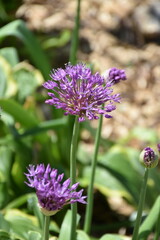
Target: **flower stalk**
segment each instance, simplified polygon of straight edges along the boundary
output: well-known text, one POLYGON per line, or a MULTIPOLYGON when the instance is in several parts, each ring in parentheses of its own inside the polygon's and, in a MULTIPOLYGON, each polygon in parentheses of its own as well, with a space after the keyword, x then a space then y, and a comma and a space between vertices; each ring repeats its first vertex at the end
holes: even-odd
POLYGON ((91 223, 93 211, 93 191, 94 185, 95 173, 97 162, 97 158, 99 146, 101 133, 103 117, 102 114, 99 119, 98 129, 97 130, 96 134, 95 145, 93 159, 91 169, 91 175, 89 184, 88 189, 88 195, 87 197, 88 201, 87 201, 88 203, 86 207, 85 221, 84 226, 84 231, 89 234, 90 232, 91 227, 91 223))
MULTIPOLYGON (((71 143, 70 156, 70 172, 71 184, 75 184, 76 180, 76 159, 77 147, 78 141, 79 125, 78 118, 76 115, 75 119, 75 123, 74 123, 72 139, 71 143)), ((77 208, 77 204, 75 203, 71 205, 71 231, 70 238, 71 240, 75 240, 76 238, 76 226, 77 208)))
POLYGON ((48 240, 49 238, 49 228, 50 216, 48 216, 44 215, 44 223, 43 234, 43 238, 41 239, 45 240, 48 240))
POLYGON ((145 168, 145 171, 142 183, 141 189, 139 202, 138 207, 137 217, 133 233, 132 240, 138 240, 138 237, 139 229, 141 221, 143 208, 145 199, 147 184, 148 174, 148 170, 149 172, 148 168, 145 168))

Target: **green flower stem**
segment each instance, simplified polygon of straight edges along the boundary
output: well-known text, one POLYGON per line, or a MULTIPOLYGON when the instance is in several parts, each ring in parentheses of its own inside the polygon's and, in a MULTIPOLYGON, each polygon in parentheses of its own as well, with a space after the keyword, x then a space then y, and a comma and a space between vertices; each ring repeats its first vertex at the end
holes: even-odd
POLYGON ((97 158, 99 146, 100 138, 101 134, 102 124, 103 117, 104 116, 100 115, 98 127, 96 134, 95 143, 94 153, 93 158, 91 169, 91 175, 89 184, 88 189, 87 203, 86 210, 84 226, 84 231, 89 234, 90 233, 91 225, 92 216, 93 208, 93 189, 94 185, 95 173, 97 162, 97 158))
POLYGON ((143 178, 142 185, 141 189, 139 202, 138 209, 137 217, 133 233, 132 240, 138 240, 139 227, 140 227, 141 220, 143 208, 145 199, 147 184, 148 174, 148 170, 149 172, 148 168, 145 168, 145 173, 143 178))
MULTIPOLYGON (((80 6, 81 0, 77 0, 77 6, 75 20, 75 24, 72 37, 70 51, 69 62, 73 65, 75 65, 77 61, 77 55, 79 35, 80 16, 80 6)), ((70 147, 72 136, 74 121, 74 117, 71 115, 69 115, 68 118, 68 138, 67 140, 68 144, 66 144, 70 147)))
POLYGON ((69 61, 70 61, 72 65, 76 64, 77 56, 78 45, 79 33, 80 17, 80 4, 81 0, 77 0, 77 8, 75 20, 75 26, 73 32, 72 40, 71 44, 70 55, 69 61))
MULTIPOLYGON (((75 119, 75 123, 74 123, 72 139, 71 143, 70 156, 70 171, 71 185, 73 185, 76 181, 76 159, 77 147, 78 139, 79 127, 78 116, 76 116, 75 119)), ((75 203, 71 205, 71 229, 70 240, 76 240, 76 226, 77 208, 77 204, 75 203)))
POLYGON ((156 227, 155 235, 154 240, 158 240, 160 235, 160 198, 158 198, 158 210, 157 208, 158 212, 158 215, 156 227))
POLYGON ((49 228, 50 216, 48 216, 44 215, 44 222, 43 235, 43 240, 48 240, 49 238, 49 228))

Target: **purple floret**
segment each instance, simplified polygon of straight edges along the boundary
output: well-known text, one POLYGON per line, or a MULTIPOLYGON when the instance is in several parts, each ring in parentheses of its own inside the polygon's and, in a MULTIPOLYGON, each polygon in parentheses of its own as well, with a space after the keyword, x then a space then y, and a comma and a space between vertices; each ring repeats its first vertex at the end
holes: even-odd
POLYGON ((74 66, 70 64, 65 64, 65 69, 59 68, 51 72, 50 76, 52 80, 47 81, 42 85, 47 89, 52 90, 52 92, 48 92, 50 99, 44 101, 48 104, 53 105, 57 108, 61 108, 65 111, 64 115, 74 115, 78 116, 78 120, 81 121, 97 119, 100 117, 96 115, 102 114, 107 118, 113 117, 107 113, 112 111, 116 108, 113 102, 120 102, 120 94, 112 94, 114 90, 110 88, 113 84, 117 83, 121 80, 125 80, 126 76, 124 70, 120 70, 113 68, 109 71, 109 75, 106 81, 99 73, 92 74, 90 69, 83 64, 81 63, 74 66), (109 104, 104 107, 102 105, 106 103, 109 104))
POLYGON ((52 169, 49 164, 48 164, 46 168, 45 168, 44 164, 40 164, 35 166, 33 165, 29 165, 28 169, 28 173, 25 173, 26 176, 28 180, 26 183, 28 186, 35 189, 40 207, 47 210, 48 211, 58 211, 63 208, 64 205, 71 204, 76 202, 80 202, 81 203, 86 204, 85 200, 86 196, 82 196, 83 190, 83 189, 77 192, 76 193, 77 186, 78 188, 79 183, 76 183, 70 187, 70 179, 68 179, 62 183, 61 182, 64 176, 64 174, 58 174, 58 173, 57 169, 52 169))

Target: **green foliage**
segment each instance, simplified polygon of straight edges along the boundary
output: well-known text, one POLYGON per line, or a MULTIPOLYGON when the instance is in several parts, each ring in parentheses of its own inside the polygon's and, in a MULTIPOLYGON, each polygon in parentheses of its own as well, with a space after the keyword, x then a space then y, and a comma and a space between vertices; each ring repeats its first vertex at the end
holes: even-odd
POLYGON ((6 25, 0 29, 0 41, 4 40, 8 37, 13 36, 17 38, 23 42, 28 51, 29 55, 32 59, 35 65, 40 69, 42 73, 45 78, 48 78, 48 73, 49 73, 51 68, 48 60, 41 47, 39 43, 32 33, 33 32, 29 31, 25 24, 22 20, 16 20, 6 25))

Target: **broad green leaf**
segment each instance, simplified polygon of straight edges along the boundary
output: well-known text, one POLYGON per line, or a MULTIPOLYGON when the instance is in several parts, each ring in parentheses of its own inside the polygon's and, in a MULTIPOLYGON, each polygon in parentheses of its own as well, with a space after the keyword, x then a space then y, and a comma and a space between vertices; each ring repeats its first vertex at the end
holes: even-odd
POLYGON ((28 240, 41 240, 42 238, 40 233, 39 232, 31 231, 27 234, 29 235, 28 240))
POLYGON ((158 196, 155 202, 148 215, 140 227, 139 232, 139 239, 142 240, 146 240, 148 236, 151 232, 152 231, 154 226, 156 226, 159 216, 160 212, 160 196, 158 196))
POLYGON ((8 47, 0 49, 0 55, 4 57, 11 66, 14 67, 17 63, 18 65, 19 60, 18 55, 16 48, 11 47, 8 47))
POLYGON ((43 81, 43 78, 40 72, 34 68, 29 64, 25 62, 23 62, 16 65, 16 67, 14 69, 14 77, 17 83, 18 90, 18 94, 19 100, 20 102, 26 98, 28 96, 32 95, 37 87, 42 85, 43 81))
POLYGON ((144 170, 143 168, 137 160, 138 158, 138 153, 132 149, 118 145, 112 147, 105 155, 101 156, 99 162, 101 166, 106 167, 106 171, 107 169, 112 175, 114 177, 121 182, 121 183, 125 188, 129 194, 131 194, 135 202, 138 202, 139 196, 139 187, 141 183, 144 170))
POLYGON ((34 196, 35 196, 35 193, 28 193, 30 194, 26 194, 17 198, 12 201, 7 205, 5 207, 3 210, 6 211, 10 209, 16 208, 20 208, 22 205, 26 204, 28 200, 34 196))
POLYGON ((37 125, 38 121, 37 120, 31 113, 26 110, 18 103, 13 100, 9 99, 0 99, 0 105, 3 109, 4 111, 8 113, 12 116, 14 117, 15 121, 19 122, 22 126, 28 127, 32 127, 36 125, 37 125))
POLYGON ((77 240, 90 240, 89 236, 83 231, 81 230, 77 230, 77 240))
POLYGON ((11 177, 10 178, 11 174, 12 158, 12 157, 10 149, 7 147, 2 146, 1 148, 0 146, 0 194, 0 208, 4 207, 4 205, 8 202, 9 198, 9 194, 8 187, 10 186, 11 182, 10 183, 11 177))
POLYGON ((23 212, 17 209, 11 209, 13 210, 8 210, 5 215, 5 218, 10 224, 11 231, 18 236, 25 239, 26 240, 28 240, 28 233, 29 231, 33 231, 41 233, 41 231, 38 227, 36 218, 30 215, 26 214, 23 212))
POLYGON ((130 237, 122 236, 115 234, 106 234, 99 239, 100 240, 131 240, 131 238, 130 237))
POLYGON ((38 220, 39 226, 42 230, 43 226, 43 215, 40 211, 39 207, 38 206, 38 202, 36 194, 34 194, 29 198, 28 199, 28 208, 33 211, 34 215, 35 216, 36 216, 38 220))
POLYGON ((51 120, 42 122, 40 123, 35 127, 27 130, 23 132, 18 136, 19 138, 28 136, 35 135, 48 130, 51 129, 55 129, 60 128, 66 125, 67 121, 67 119, 65 118, 61 118, 59 119, 51 120))
POLYGON ((0 92, 0 97, 9 96, 11 96, 15 94, 17 90, 17 87, 12 75, 12 68, 8 61, 2 56, 0 56, 0 85, 1 83, 0 92))
MULTIPOLYGON (((129 193, 128 193, 126 189, 120 181, 116 179, 116 177, 112 175, 109 171, 103 168, 99 167, 96 168, 95 181, 95 187, 103 194, 107 196, 113 196, 113 195, 126 197, 127 199, 131 199, 131 197, 129 193)), ((91 173, 91 168, 89 167, 85 167, 83 171, 83 177, 84 178, 80 179, 81 184, 84 185, 84 186, 89 184, 89 181, 91 173)))
POLYGON ((49 78, 48 77, 48 75, 51 69, 49 62, 39 43, 35 37, 29 29, 27 28, 25 23, 21 20, 16 20, 6 25, 0 29, 0 41, 5 40, 6 37, 13 36, 19 39, 23 42, 31 57, 38 69, 39 68, 40 69, 45 79, 49 78))
POLYGON ((0 229, 2 229, 6 231, 9 231, 10 230, 10 226, 8 222, 4 219, 3 215, 0 213, 0 229))
MULTIPOLYGON (((70 227, 71 219, 71 210, 68 210, 64 218, 61 228, 58 240, 68 240, 70 239, 70 235, 71 225, 70 227)), ((80 217, 77 213, 77 225, 79 221, 80 219, 80 217)))

